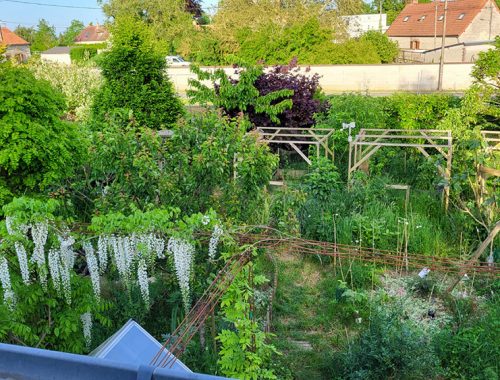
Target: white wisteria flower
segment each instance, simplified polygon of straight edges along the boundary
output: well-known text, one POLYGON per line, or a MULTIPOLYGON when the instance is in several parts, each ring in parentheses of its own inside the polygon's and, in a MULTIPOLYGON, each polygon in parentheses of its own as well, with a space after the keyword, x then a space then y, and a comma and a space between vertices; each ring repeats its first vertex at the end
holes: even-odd
POLYGON ((3 295, 4 301, 8 306, 10 310, 13 310, 15 306, 15 296, 12 287, 10 275, 8 265, 7 259, 1 255, 0 260, 0 282, 2 286, 3 290, 3 295))
POLYGON ((48 253, 48 264, 51 277, 54 288, 59 295, 63 294, 62 293, 62 288, 60 271, 60 267, 59 250, 54 248, 51 248, 48 253))
POLYGON ((90 312, 86 312, 80 316, 81 321, 83 326, 83 333, 85 341, 86 347, 88 349, 89 349, 92 341, 92 316, 90 312))
POLYGON ((98 239, 97 248, 97 252, 99 263, 99 268, 100 274, 103 274, 106 270, 108 262, 108 246, 109 244, 108 237, 101 235, 100 235, 98 239))
POLYGON ((209 244, 209 253, 208 253, 210 260, 214 260, 217 251, 217 247, 220 239, 223 233, 223 229, 218 225, 217 224, 214 228, 209 244))
POLYGON ((97 259, 94 253, 94 248, 90 242, 83 242, 83 249, 84 249, 87 261, 87 265, 90 275, 93 289, 96 300, 100 303, 100 287, 99 268, 98 264, 97 259))
POLYGON ((137 271, 138 280, 142 297, 147 307, 149 305, 150 300, 149 295, 149 287, 148 280, 147 267, 146 262, 144 258, 140 258, 137 271))
POLYGON ((193 259, 195 250, 193 245, 186 240, 173 237, 168 240, 167 251, 173 255, 175 268, 177 277, 181 290, 183 301, 186 311, 188 311, 190 307, 190 287, 189 283, 193 259))
POLYGON ((30 283, 28 261, 27 254, 26 250, 24 246, 21 242, 15 242, 14 245, 16 253, 19 263, 21 275, 23 282, 27 285, 30 283))

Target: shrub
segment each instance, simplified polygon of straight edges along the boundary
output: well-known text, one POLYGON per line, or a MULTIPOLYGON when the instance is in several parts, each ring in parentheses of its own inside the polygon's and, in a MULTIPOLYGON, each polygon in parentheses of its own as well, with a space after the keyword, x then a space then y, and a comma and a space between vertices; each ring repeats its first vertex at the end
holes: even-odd
POLYGON ((402 314, 396 310, 378 310, 371 316, 369 327, 351 342, 347 346, 344 351, 335 355, 333 369, 339 378, 348 379, 408 379, 437 378, 438 373, 438 361, 434 354, 428 337, 409 321, 402 318, 402 314))
POLYGON ((98 50, 96 47, 90 46, 78 46, 76 47, 72 47, 70 51, 70 56, 71 60, 73 63, 80 62, 84 62, 89 60, 98 54, 98 50))
POLYGON ((498 379, 500 356, 500 347, 498 343, 500 340, 500 309, 498 301, 491 304, 485 315, 478 318, 469 319, 461 326, 457 329, 451 326, 445 329, 435 337, 434 342, 438 356, 444 369, 447 378, 460 379, 498 379))
POLYGON ((151 36, 141 22, 131 19, 125 19, 116 24, 113 33, 113 46, 111 50, 103 54, 100 64, 105 83, 95 97, 92 112, 95 121, 99 122, 107 119, 114 110, 118 109, 131 111, 137 125, 144 126, 158 130, 166 128, 174 124, 183 112, 183 108, 181 102, 174 92, 172 84, 165 73, 166 63, 165 59, 153 50, 151 36))
POLYGON ((7 198, 6 193, 15 195, 27 192, 44 190, 60 180, 71 176, 75 167, 83 157, 85 139, 78 132, 76 126, 59 120, 66 109, 63 96, 46 82, 36 79, 27 69, 5 65, 0 65, 0 81, 2 85, 0 89, 0 184, 4 189, 0 191, 0 197, 7 198))
POLYGON ((386 34, 374 30, 370 30, 362 35, 360 38, 360 41, 365 41, 370 43, 374 45, 382 63, 389 63, 394 62, 398 55, 399 51, 397 42, 391 41, 386 34))
POLYGON ((37 79, 42 79, 48 81, 52 86, 60 91, 64 94, 67 105, 67 111, 66 118, 79 121, 87 120, 90 114, 90 108, 92 104, 94 95, 102 83, 102 78, 100 73, 93 65, 68 65, 32 59, 30 59, 28 67, 37 79))

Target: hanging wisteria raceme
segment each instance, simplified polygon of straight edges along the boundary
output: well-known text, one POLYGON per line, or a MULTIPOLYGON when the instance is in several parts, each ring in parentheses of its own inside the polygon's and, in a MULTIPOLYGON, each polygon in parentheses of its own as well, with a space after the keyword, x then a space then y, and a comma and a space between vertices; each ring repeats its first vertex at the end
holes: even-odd
POLYGON ((0 259, 0 282, 2 286, 3 292, 3 296, 4 302, 8 305, 9 309, 13 310, 15 306, 15 296, 12 288, 10 276, 7 259, 3 255, 0 259))
POLYGON ((217 250, 218 243, 223 233, 223 229, 218 225, 217 224, 214 228, 209 244, 209 253, 208 253, 210 260, 214 260, 217 250))
POLYGON ((138 282, 140 287, 141 294, 146 306, 149 306, 149 300, 150 302, 149 293, 149 287, 148 280, 147 267, 146 262, 144 258, 139 259, 137 274, 138 278, 138 282))
POLYGON ((5 219, 5 221, 7 232, 10 236, 11 235, 15 234, 15 232, 13 228, 13 220, 11 216, 7 216, 5 219))
POLYGON ((72 249, 72 245, 75 243, 75 239, 72 237, 68 235, 64 236, 58 236, 58 239, 60 243, 61 258, 65 265, 70 269, 74 267, 75 257, 75 253, 72 249))
POLYGON ((20 242, 15 242, 14 245, 16 253, 19 263, 21 275, 23 282, 27 285, 30 283, 28 261, 27 253, 25 248, 23 244, 20 242))
POLYGON ((44 288, 46 287, 47 277, 47 271, 45 267, 45 257, 44 248, 47 240, 48 234, 48 225, 47 221, 35 223, 32 227, 32 236, 34 245, 34 249, 33 254, 30 261, 36 263, 38 267, 38 271, 41 283, 44 288))
POLYGON ((54 288, 59 295, 62 295, 62 288, 60 271, 60 267, 59 250, 53 248, 48 251, 48 261, 50 274, 54 288))
POLYGON ((90 275, 94 294, 98 302, 100 302, 100 286, 99 269, 97 259, 94 253, 94 249, 90 242, 83 242, 83 249, 84 249, 87 261, 87 265, 90 275))
POLYGON ((87 349, 89 349, 91 344, 92 338, 92 316, 90 312, 86 312, 80 316, 81 321, 83 326, 83 333, 86 346, 87 349))
POLYGON ((187 241, 183 239, 173 237, 168 240, 167 248, 168 252, 173 255, 175 268, 177 277, 181 291, 183 301, 186 311, 189 311, 190 307, 190 288, 189 283, 193 259, 195 250, 194 246, 187 241))
POLYGON ((97 248, 97 252, 99 263, 99 270, 100 274, 102 274, 106 271, 108 260, 108 239, 106 236, 100 235, 98 239, 97 248))

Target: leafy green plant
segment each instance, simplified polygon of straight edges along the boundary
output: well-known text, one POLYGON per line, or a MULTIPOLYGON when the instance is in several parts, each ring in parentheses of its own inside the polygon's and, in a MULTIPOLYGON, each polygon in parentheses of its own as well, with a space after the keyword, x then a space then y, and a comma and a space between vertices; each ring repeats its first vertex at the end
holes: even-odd
POLYGON ((311 169, 305 178, 304 183, 306 191, 313 197, 323 200, 327 199, 334 193, 339 190, 341 184, 340 175, 332 161, 324 157, 317 158, 314 158, 312 162, 311 169))
POLYGON ((263 74, 263 68, 259 66, 243 65, 241 69, 237 70, 238 80, 233 79, 222 69, 217 69, 212 72, 203 70, 195 65, 190 68, 197 76, 197 80, 189 79, 189 84, 192 88, 187 91, 187 95, 189 96, 192 103, 198 103, 202 105, 213 104, 216 108, 224 110, 228 115, 234 115, 239 113, 254 112, 257 114, 265 113, 273 122, 279 122, 278 115, 287 109, 292 108, 292 101, 288 98, 293 95, 293 91, 288 89, 282 89, 261 95, 255 83, 259 77, 263 74), (201 82, 204 81, 211 81, 214 85, 212 89, 201 82))
POLYGON ((390 310, 384 311, 380 309, 372 314, 368 328, 346 346, 343 351, 335 355, 332 369, 338 378, 351 379, 385 379, 389 378, 408 379, 437 378, 439 373, 437 359, 432 349, 429 338, 410 322, 403 320, 401 314, 396 310, 390 310))
POLYGON ((73 47, 70 51, 70 57, 72 62, 75 63, 80 63, 88 61, 92 58, 96 56, 98 52, 98 48, 91 46, 76 46, 78 47, 73 47))
POLYGON ((399 50, 397 42, 390 40, 387 35, 375 30, 370 30, 362 35, 360 38, 361 41, 365 41, 369 42, 375 46, 378 54, 382 63, 391 63, 395 61, 399 54, 399 50))
MULTIPOLYGON (((219 363, 222 372, 227 376, 243 379, 277 379, 273 372, 269 368, 269 359, 276 349, 265 341, 267 334, 262 331, 256 321, 252 320, 250 303, 254 292, 248 281, 252 263, 249 263, 235 278, 221 299, 221 310, 227 322, 234 326, 234 330, 224 329, 216 338, 221 344, 219 363)), ((263 275, 255 275, 252 283, 257 286, 268 281, 263 275)))
POLYGON ((0 81, 2 85, 0 89, 0 185, 3 189, 0 193, 8 200, 11 195, 17 195, 29 192, 43 191, 63 179, 71 176, 84 157, 86 140, 75 125, 65 123, 60 119, 65 110, 65 102, 63 96, 46 82, 36 79, 27 69, 3 64, 0 68, 0 81))
MULTIPOLYGON (((117 22, 113 30, 113 40, 112 47, 109 51, 105 52, 99 62, 104 80, 103 85, 95 97, 92 109, 93 122, 97 123, 109 120, 115 111, 123 112, 125 110, 132 113, 136 125, 159 130, 171 127, 178 119, 183 112, 183 108, 179 98, 175 95, 173 86, 165 72, 166 60, 152 49, 152 38, 148 29, 143 27, 141 22, 133 18, 124 18, 117 22)), ((93 125, 93 129, 100 129, 100 124, 93 125)))

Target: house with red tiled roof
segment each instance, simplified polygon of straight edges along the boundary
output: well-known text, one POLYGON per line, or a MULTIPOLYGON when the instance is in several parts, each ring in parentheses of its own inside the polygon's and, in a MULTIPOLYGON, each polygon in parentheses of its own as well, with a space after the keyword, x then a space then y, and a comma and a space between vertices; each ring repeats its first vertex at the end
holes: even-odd
POLYGON ((386 33, 390 39, 397 42, 402 51, 419 54, 424 62, 438 61, 442 44, 443 28, 445 36, 445 61, 452 62, 470 62, 475 60, 479 52, 491 48, 490 41, 494 40, 496 36, 500 34, 500 11, 494 0, 449 0, 446 13, 444 7, 444 1, 436 1, 429 3, 419 3, 415 0, 408 4, 389 27, 386 33), (446 26, 444 30, 445 18, 446 16, 446 26))
POLYGON ((104 26, 98 25, 89 25, 77 36, 75 40, 75 44, 99 44, 103 43, 107 41, 109 37, 109 32, 104 26))
POLYGON ((0 27, 0 45, 4 45, 7 49, 4 55, 8 58, 16 58, 21 61, 26 61, 30 57, 31 53, 30 48, 30 44, 22 38, 17 35, 6 27, 0 27))

